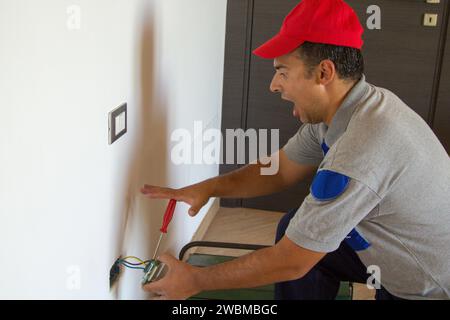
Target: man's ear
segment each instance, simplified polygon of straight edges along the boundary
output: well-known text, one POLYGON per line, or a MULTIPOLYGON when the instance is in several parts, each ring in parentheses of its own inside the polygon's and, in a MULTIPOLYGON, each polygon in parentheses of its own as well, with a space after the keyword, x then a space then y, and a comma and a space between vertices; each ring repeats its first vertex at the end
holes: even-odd
POLYGON ((318 67, 318 80, 320 84, 325 85, 326 85, 332 81, 336 76, 336 72, 335 65, 331 60, 327 59, 321 61, 318 67))

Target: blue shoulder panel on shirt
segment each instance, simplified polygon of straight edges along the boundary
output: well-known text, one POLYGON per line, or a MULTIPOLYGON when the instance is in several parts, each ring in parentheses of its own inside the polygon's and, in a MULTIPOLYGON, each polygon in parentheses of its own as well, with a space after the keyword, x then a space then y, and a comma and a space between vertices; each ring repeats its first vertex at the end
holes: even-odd
POLYGON ((328 170, 320 170, 316 175, 312 183, 311 188, 311 194, 317 199, 321 201, 330 200, 334 199, 344 192, 348 185, 350 180, 350 178, 342 174, 328 170))
POLYGON ((324 139, 321 145, 322 150, 324 155, 326 155, 328 153, 329 149, 329 148, 326 144, 324 139))

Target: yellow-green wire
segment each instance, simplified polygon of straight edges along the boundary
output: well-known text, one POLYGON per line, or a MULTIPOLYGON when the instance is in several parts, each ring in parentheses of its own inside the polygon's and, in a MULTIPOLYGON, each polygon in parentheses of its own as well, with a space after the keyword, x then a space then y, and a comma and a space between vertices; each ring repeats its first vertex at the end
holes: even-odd
POLYGON ((137 257, 133 256, 128 256, 121 259, 123 260, 130 259, 134 259, 138 261, 139 263, 140 261, 140 265, 147 263, 146 262, 137 257))

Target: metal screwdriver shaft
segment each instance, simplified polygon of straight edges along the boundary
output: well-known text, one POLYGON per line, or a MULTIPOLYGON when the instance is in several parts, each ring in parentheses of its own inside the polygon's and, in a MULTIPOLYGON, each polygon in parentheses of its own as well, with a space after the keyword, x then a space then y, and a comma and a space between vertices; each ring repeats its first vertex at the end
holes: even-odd
POLYGON ((154 252, 153 259, 152 257, 153 261, 156 257, 160 246, 161 241, 163 237, 164 233, 161 233, 157 244, 156 248, 154 252))
POLYGON ((161 242, 164 234, 167 233, 167 228, 171 220, 172 219, 176 204, 176 200, 172 199, 169 202, 165 212, 163 220, 163 224, 160 230, 161 232, 153 257, 153 260, 156 259, 161 242))

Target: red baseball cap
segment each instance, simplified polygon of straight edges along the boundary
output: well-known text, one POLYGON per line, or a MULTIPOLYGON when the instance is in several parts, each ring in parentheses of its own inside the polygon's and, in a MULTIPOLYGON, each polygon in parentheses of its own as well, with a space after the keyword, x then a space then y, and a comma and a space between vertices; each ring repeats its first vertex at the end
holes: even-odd
POLYGON ((287 15, 283 22, 281 29, 277 35, 253 51, 254 54, 263 58, 272 59, 289 53, 306 41, 310 42, 350 47, 361 49, 363 44, 362 35, 364 31, 356 14, 352 8, 342 0, 303 0, 287 15))

